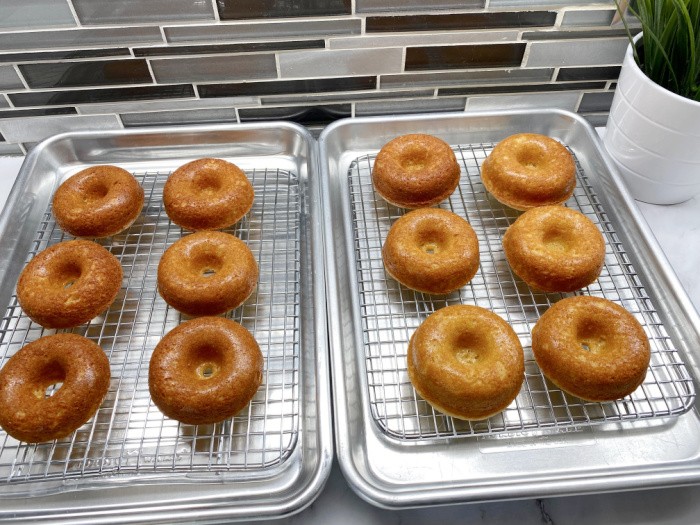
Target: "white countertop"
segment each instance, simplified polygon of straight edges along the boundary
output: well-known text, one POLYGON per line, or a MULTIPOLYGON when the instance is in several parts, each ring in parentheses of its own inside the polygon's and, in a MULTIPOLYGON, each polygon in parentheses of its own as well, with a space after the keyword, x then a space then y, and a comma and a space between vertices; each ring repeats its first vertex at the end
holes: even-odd
MULTIPOLYGON (((390 511, 376 508, 360 499, 346 483, 336 462, 325 490, 309 508, 284 522, 296 524, 404 524, 438 523, 444 525, 455 523, 482 523, 507 525, 564 524, 684 524, 700 524, 700 486, 608 494, 465 505, 398 511, 390 511)), ((700 196, 685 203, 671 206, 660 206, 638 203, 640 209, 696 308, 700 310, 700 196)), ((0 158, 0 211, 3 206, 23 160, 20 156, 0 158)))

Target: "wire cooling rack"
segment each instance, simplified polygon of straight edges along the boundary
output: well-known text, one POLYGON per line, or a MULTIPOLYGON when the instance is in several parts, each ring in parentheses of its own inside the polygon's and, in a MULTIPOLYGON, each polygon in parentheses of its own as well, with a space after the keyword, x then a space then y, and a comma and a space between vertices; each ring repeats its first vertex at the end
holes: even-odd
MULTIPOLYGON (((187 233, 169 221, 161 202, 162 189, 170 171, 149 171, 133 173, 145 189, 146 203, 142 214, 126 232, 99 241, 119 259, 124 271, 123 287, 108 312, 87 324, 71 330, 98 343, 109 357, 112 377, 110 390, 96 416, 67 438, 48 443, 32 444, 20 443, 0 430, 0 481, 18 485, 25 482, 80 479, 124 475, 151 477, 179 472, 201 474, 197 480, 220 479, 227 472, 245 472, 247 476, 283 462, 295 447, 299 426, 300 265, 300 216, 302 209, 298 177, 292 172, 274 169, 254 169, 246 172, 256 192, 252 210, 236 225, 226 231, 246 241, 261 269, 257 289, 243 305, 226 315, 249 329, 260 345, 265 361, 262 385, 247 408, 233 418, 215 425, 190 426, 164 417, 150 399, 148 384, 148 366, 152 351, 163 335, 186 319, 166 304, 156 291, 157 266, 164 249, 187 233)), ((47 330, 26 318, 14 297, 0 325, 0 357, 3 362, 27 343, 56 331, 47 330)), ((68 238, 55 223, 49 207, 40 224, 27 261, 47 247, 68 238)))
POLYGON ((375 155, 362 156, 352 162, 348 172, 364 351, 371 415, 380 428, 390 436, 405 440, 429 440, 555 427, 559 428, 678 415, 692 407, 695 396, 693 382, 635 271, 621 242, 577 160, 577 188, 566 205, 582 212, 600 228, 606 241, 605 265, 598 281, 577 293, 603 297, 621 304, 641 322, 650 341, 652 351, 651 362, 645 381, 633 394, 615 402, 603 403, 588 402, 564 393, 544 378, 532 355, 530 331, 540 316, 555 301, 570 294, 550 294, 534 292, 512 272, 504 256, 501 241, 503 234, 519 213, 499 203, 488 194, 481 183, 479 167, 495 144, 476 144, 453 147, 462 171, 459 186, 450 198, 439 206, 466 218, 477 233, 480 249, 480 268, 473 281, 445 297, 413 291, 401 285, 386 274, 381 255, 381 247, 391 225, 405 211, 387 203, 372 189, 371 174, 375 155), (470 422, 454 419, 435 410, 416 394, 408 378, 406 358, 409 339, 417 327, 435 310, 453 304, 473 304, 492 310, 508 321, 519 337, 525 352, 525 377, 523 386, 515 401, 504 411, 486 420, 470 422))

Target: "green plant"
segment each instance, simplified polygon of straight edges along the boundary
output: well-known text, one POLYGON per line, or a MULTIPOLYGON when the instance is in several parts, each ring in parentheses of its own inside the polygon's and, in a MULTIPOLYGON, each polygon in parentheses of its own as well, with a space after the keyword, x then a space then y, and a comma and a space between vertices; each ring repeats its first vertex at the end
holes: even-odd
POLYGON ((631 4, 617 0, 615 1, 631 42, 633 37, 628 25, 623 15, 623 10, 629 10, 641 23, 643 35, 637 46, 633 46, 636 61, 642 70, 652 81, 673 92, 696 101, 700 101, 700 0, 637 0, 631 4))

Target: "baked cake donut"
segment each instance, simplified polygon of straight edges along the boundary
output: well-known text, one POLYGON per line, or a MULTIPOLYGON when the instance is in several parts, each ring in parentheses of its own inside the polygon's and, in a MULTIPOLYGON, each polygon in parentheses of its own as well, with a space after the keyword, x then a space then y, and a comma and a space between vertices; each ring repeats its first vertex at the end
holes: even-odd
POLYGON ((160 261, 157 274, 158 290, 165 301, 179 311, 191 316, 218 315, 237 307, 245 301, 255 289, 258 278, 258 266, 252 253, 245 243, 236 237, 227 233, 202 231, 188 235, 178 240, 165 251, 160 261))
POLYGON ((86 240, 73 240, 62 242, 51 246, 36 255, 21 272, 17 286, 17 299, 24 312, 34 321, 47 328, 65 328, 77 326, 92 319, 105 310, 113 303, 121 287, 123 272, 120 264, 114 255, 97 243, 86 240))
POLYGON ((386 271, 393 278, 411 289, 432 294, 446 294, 463 286, 473 278, 479 268, 479 248, 477 236, 468 221, 449 211, 436 208, 424 208, 412 211, 401 217, 391 226, 382 249, 382 255, 386 271))
POLYGON ((481 179, 486 189, 500 202, 515 209, 523 211, 538 206, 560 204, 566 201, 573 193, 576 184, 574 159, 566 147, 554 139, 543 135, 528 133, 521 133, 509 137, 498 143, 484 161, 481 168, 481 179))
POLYGON ((541 316, 532 331, 532 347, 535 358, 544 375, 563 391, 588 401, 611 401, 633 393, 644 381, 650 361, 650 345, 643 328, 633 315, 617 304, 602 298, 587 296, 575 296, 558 301, 541 316))
POLYGON ((20 441, 31 443, 49 441, 67 436, 86 422, 95 414, 108 391, 110 380, 110 370, 108 358, 97 344, 80 335, 68 333, 62 333, 43 337, 23 347, 9 359, 0 371, 0 426, 11 436, 20 441), (47 388, 62 383, 50 396, 46 396, 47 388))
POLYGON ((580 212, 562 206, 554 205, 530 209, 521 215, 507 230, 503 237, 503 246, 506 258, 514 272, 532 288, 546 292, 570 292, 587 286, 597 279, 603 267, 605 255, 605 243, 602 235, 593 222, 580 212))
POLYGON ((129 227, 140 214, 144 203, 144 191, 131 173, 119 167, 108 165, 101 165, 87 168, 70 177, 60 185, 53 196, 52 209, 56 221, 63 230, 77 237, 106 237, 114 235, 129 227))
POLYGON ((211 158, 203 158, 185 164, 173 172, 166 182, 163 191, 163 200, 167 215, 176 224, 188 230, 214 230, 226 228, 236 223, 251 209, 254 198, 254 189, 244 172, 234 164, 221 159, 211 158))
POLYGON ((251 333, 239 324, 229 319, 217 317, 203 317, 180 324, 167 334, 156 347, 151 358, 149 368, 149 389, 154 403, 166 416, 187 424, 203 424, 216 423, 233 416, 241 410, 251 401, 262 381, 263 357, 259 347, 251 333))
POLYGON ((518 337, 507 322, 491 311, 473 305, 456 305, 443 308, 430 315, 416 330, 410 340, 408 350, 408 376, 418 394, 437 410, 458 419, 473 420, 485 419, 505 409, 516 398, 524 379, 524 353, 518 337))
POLYGON ((408 134, 396 138, 387 143, 378 153, 372 171, 372 179, 375 190, 389 203, 399 207, 412 209, 432 206, 449 197, 457 187, 460 177, 460 168, 453 151, 447 143, 436 137, 424 134, 408 134))

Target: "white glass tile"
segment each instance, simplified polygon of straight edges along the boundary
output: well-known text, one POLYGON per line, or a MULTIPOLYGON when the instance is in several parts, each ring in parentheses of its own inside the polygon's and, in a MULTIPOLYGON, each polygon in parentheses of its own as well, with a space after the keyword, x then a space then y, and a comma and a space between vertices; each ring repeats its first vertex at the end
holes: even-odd
POLYGON ((82 130, 91 131, 119 129, 121 125, 116 115, 100 115, 98 116, 53 116, 17 118, 0 120, 0 132, 8 142, 37 142, 56 134, 69 131, 78 131, 82 130))
POLYGON ((561 66, 613 65, 621 64, 628 44, 628 38, 589 39, 584 39, 565 41, 545 41, 531 42, 526 67, 561 66))
POLYGON ((15 70, 13 66, 0 66, 0 90, 24 89, 24 85, 21 80, 19 76, 15 70))
POLYGON ((65 48, 70 49, 95 46, 114 47, 120 44, 130 45, 152 43, 162 43, 163 39, 159 28, 152 26, 139 26, 135 27, 88 29, 83 28, 77 29, 7 33, 0 33, 0 50, 9 51, 17 51, 41 49, 55 50, 57 48, 65 48))
POLYGON ((100 24, 159 22, 214 20, 213 6, 210 0, 117 0, 72 0, 74 6, 81 23, 93 25, 100 24))
POLYGON ((545 93, 532 93, 512 95, 511 94, 503 95, 470 96, 467 101, 466 108, 467 111, 495 110, 504 110, 538 108, 557 108, 572 111, 574 111, 580 97, 580 92, 547 92, 545 93))
POLYGON ((366 50, 309 51, 284 53, 279 55, 280 73, 282 78, 303 78, 322 75, 327 76, 399 73, 402 69, 403 50, 399 48, 386 48, 366 50))
POLYGON ((466 98, 462 97, 448 97, 450 98, 397 100, 365 102, 355 104, 355 116, 383 115, 413 113, 460 111, 464 110, 466 98))
POLYGON ((15 30, 73 26, 77 25, 66 0, 0 0, 0 29, 15 30))
POLYGON ((120 115, 123 123, 125 127, 151 126, 162 125, 202 124, 215 123, 225 123, 238 122, 236 111, 234 108, 220 108, 216 109, 173 111, 160 111, 150 112, 128 113, 120 115))
POLYGON ((350 49, 407 46, 422 46, 448 44, 496 42, 513 42, 518 40, 519 31, 510 30, 506 31, 472 31, 412 34, 400 33, 395 34, 332 38, 328 40, 330 49, 350 49))

